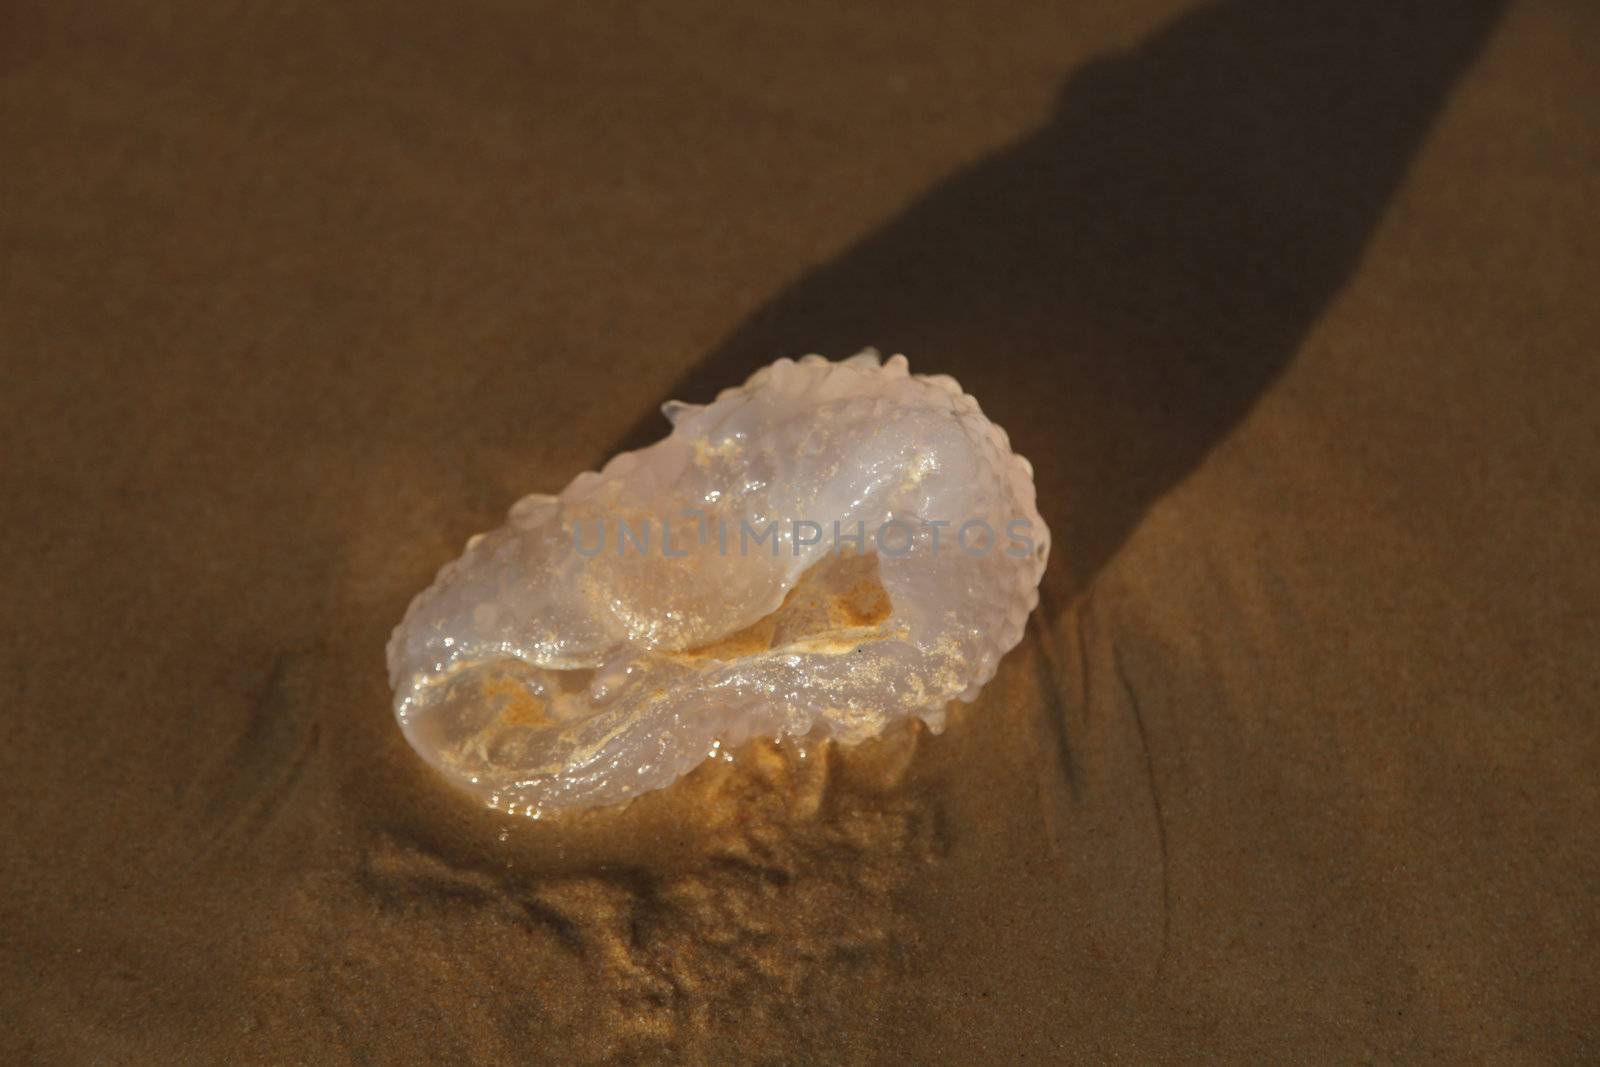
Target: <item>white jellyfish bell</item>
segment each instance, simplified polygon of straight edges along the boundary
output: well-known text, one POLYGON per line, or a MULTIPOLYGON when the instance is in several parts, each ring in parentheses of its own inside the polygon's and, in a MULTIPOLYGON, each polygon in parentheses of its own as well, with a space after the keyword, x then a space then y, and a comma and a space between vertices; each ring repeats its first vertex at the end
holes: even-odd
POLYGON ((863 740, 903 717, 917 716, 939 731, 949 700, 972 700, 1023 634, 1048 554, 1049 534, 1037 511, 1031 467, 952 377, 910 374, 903 355, 883 362, 872 349, 838 363, 813 355, 768 365, 706 406, 667 403, 670 436, 576 478, 557 496, 529 495, 511 509, 506 526, 475 538, 411 604, 387 647, 397 718, 411 746, 450 780, 502 809, 530 815, 618 802, 672 783, 714 750, 764 735, 863 740))

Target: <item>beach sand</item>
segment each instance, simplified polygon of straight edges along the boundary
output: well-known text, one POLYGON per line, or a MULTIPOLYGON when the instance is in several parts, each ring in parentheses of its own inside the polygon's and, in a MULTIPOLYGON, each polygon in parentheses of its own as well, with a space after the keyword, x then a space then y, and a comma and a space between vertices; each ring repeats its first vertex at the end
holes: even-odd
POLYGON ((0 566, 0 1058, 13 1063, 573 1063, 1578 1062, 1600 1057, 1600 168, 1600 9, 1570 0, 1014 4, 725 7, 695 2, 657 11, 630 4, 286 5, 8 6, 0 18, 0 566), (1032 462, 1055 547, 1028 637, 941 735, 906 726, 855 750, 758 743, 626 808, 551 820, 508 820, 451 791, 407 747, 392 719, 383 645, 412 595, 513 502, 664 434, 663 400, 703 401, 774 357, 870 345, 959 379, 1032 462))

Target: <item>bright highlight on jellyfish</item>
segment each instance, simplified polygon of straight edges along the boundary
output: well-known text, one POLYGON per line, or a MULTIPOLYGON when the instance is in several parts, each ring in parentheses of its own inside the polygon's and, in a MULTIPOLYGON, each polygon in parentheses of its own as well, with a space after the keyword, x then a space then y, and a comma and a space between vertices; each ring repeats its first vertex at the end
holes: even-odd
POLYGON ((816 356, 779 360, 705 406, 667 403, 670 436, 575 478, 559 496, 529 495, 511 509, 507 525, 478 537, 413 601, 387 647, 396 716, 412 748, 453 782, 501 809, 529 815, 619 802, 671 783, 713 753, 765 735, 860 741, 911 715, 940 731, 949 700, 973 700, 1023 633, 1048 554, 1049 532, 1037 513, 1031 467, 952 377, 909 374, 906 359, 869 350, 838 363, 816 356))

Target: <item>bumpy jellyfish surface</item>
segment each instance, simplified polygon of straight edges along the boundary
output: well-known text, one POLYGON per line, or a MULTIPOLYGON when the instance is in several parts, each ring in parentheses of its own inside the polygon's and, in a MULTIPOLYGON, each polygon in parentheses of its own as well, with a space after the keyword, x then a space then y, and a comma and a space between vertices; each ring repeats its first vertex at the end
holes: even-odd
POLYGON ((779 360, 705 405, 667 403, 670 436, 578 476, 558 496, 530 495, 513 505, 506 525, 475 538, 410 605, 386 650, 397 719, 413 749, 449 779, 499 809, 529 815, 615 803, 669 784, 713 753, 765 735, 860 741, 911 715, 940 731, 950 700, 973 700, 1023 634, 1048 554, 1049 534, 1037 511, 1031 467, 952 377, 909 374, 905 358, 867 351, 837 363, 818 356, 779 360))

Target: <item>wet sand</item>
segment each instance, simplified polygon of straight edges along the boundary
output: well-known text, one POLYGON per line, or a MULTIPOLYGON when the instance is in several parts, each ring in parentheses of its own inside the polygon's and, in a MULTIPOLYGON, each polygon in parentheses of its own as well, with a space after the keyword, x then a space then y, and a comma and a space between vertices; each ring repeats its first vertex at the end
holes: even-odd
POLYGON ((161 4, 137 14, 13 5, 0 22, 0 481, 7 518, 0 540, 0 1057, 10 1062, 1030 1063, 1183 1060, 1584 1062, 1600 1047, 1600 360, 1600 77, 1585 51, 1600 18, 1577 2, 1140 3, 1131 4, 728 9, 476 4, 437 11, 161 4), (498 817, 447 788, 404 744, 390 714, 382 645, 413 593, 512 503, 664 433, 663 399, 702 400, 780 354, 848 354, 866 343, 909 354, 914 370, 954 373, 1033 462, 1056 546, 1029 636, 941 736, 908 727, 853 751, 756 744, 626 808, 537 823, 498 817))

